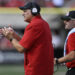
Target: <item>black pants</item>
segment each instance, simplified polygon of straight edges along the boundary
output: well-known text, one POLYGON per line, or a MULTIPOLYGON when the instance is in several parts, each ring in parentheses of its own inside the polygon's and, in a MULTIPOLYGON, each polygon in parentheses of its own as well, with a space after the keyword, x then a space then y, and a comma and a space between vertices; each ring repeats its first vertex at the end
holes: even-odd
POLYGON ((68 69, 68 72, 67 70, 66 75, 75 75, 75 68, 70 68, 72 69, 68 69))

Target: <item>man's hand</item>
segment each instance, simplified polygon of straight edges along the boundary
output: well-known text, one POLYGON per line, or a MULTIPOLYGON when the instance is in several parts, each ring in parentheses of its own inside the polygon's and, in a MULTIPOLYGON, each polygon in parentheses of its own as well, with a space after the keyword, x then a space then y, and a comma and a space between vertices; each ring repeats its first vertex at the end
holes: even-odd
POLYGON ((3 37, 2 30, 1 28, 0 30, 0 38, 2 38, 3 37))
POLYGON ((54 65, 59 64, 59 62, 57 58, 54 58, 54 65))
POLYGON ((0 29, 0 34, 2 34, 2 29, 0 29))
POLYGON ((6 28, 5 26, 3 29, 2 27, 2 33, 9 41, 12 37, 13 39, 14 30, 10 27, 6 28))
POLYGON ((54 65, 56 65, 56 58, 54 58, 54 65))

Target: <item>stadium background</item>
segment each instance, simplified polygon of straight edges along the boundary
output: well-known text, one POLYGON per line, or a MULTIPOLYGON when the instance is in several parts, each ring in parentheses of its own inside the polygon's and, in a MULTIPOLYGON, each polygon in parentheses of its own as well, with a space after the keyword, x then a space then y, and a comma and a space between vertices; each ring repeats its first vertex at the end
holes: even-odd
MULTIPOLYGON (((27 2, 30 1, 34 1, 38 3, 41 7, 41 14, 44 19, 49 23, 52 33, 52 40, 54 48, 54 57, 57 57, 58 58, 63 56, 63 51, 64 43, 68 30, 67 32, 64 28, 64 24, 61 20, 61 18, 60 20, 61 16, 68 12, 70 10, 75 10, 75 0, 0 0, 0 28, 4 27, 5 25, 7 28, 8 24, 11 24, 12 26, 21 37, 23 34, 24 28, 26 27, 27 23, 23 21, 22 11, 17 7, 22 6, 27 2)), ((24 60, 24 55, 20 53, 18 53, 9 41, 5 38, 0 35, 0 75, 24 75, 24 66, 23 68, 24 60)), ((67 70, 65 66, 59 65, 59 67, 55 66, 54 69, 55 73, 54 71, 54 75, 64 75, 65 71, 67 70)))

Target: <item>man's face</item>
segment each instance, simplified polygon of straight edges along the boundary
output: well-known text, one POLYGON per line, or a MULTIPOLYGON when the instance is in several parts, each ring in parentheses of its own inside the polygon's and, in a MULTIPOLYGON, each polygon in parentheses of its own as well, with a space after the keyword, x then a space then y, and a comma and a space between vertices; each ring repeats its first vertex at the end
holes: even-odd
POLYGON ((71 20, 67 21, 65 19, 64 23, 65 25, 65 29, 71 29, 75 27, 75 20, 71 20))
POLYGON ((25 10, 23 11, 24 21, 29 22, 30 22, 33 16, 30 9, 25 10))

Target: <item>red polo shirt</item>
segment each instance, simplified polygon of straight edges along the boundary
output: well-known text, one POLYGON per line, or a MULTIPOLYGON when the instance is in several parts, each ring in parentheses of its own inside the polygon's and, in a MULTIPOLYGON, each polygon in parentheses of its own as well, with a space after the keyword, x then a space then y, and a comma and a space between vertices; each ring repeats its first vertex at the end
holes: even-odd
POLYGON ((54 65, 53 60, 53 56, 54 58, 53 53, 54 53, 53 51, 52 40, 51 33, 48 23, 43 20, 40 16, 35 16, 32 20, 31 22, 26 28, 23 36, 19 43, 25 48, 26 48, 28 52, 23 54, 25 55, 25 56, 24 60, 25 59, 24 63, 25 71, 25 75, 53 75, 53 66, 54 68, 53 63, 54 65))
MULTIPOLYGON (((67 54, 71 52, 73 50, 75 50, 75 33, 73 33, 69 35, 67 43, 67 54)), ((66 66, 69 68, 75 67, 75 60, 72 61, 67 63, 66 62, 66 66)))

